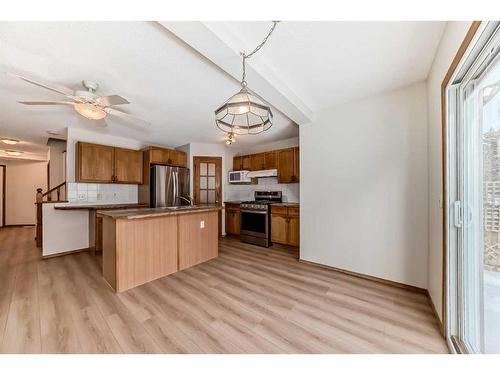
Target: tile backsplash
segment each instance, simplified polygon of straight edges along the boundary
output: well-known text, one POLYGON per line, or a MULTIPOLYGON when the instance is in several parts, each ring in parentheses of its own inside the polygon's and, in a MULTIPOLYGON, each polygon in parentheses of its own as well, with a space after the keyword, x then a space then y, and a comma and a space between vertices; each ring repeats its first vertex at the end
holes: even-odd
POLYGON ((69 202, 74 203, 90 203, 94 202, 103 203, 138 203, 138 189, 137 185, 123 184, 103 184, 81 183, 68 183, 67 192, 68 192, 67 197, 69 202))
POLYGON ((258 190, 263 190, 282 191, 284 202, 299 202, 299 183, 287 184, 278 184, 276 177, 267 177, 265 178, 258 178, 258 185, 243 185, 229 184, 225 185, 225 201, 240 200, 254 200, 254 192, 258 190))

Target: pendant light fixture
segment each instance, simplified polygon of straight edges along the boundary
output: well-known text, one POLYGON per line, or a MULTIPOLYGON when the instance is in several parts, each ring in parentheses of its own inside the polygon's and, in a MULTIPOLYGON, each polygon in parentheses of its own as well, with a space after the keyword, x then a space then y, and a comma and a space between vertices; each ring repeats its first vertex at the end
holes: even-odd
POLYGON ((232 96, 222 105, 215 111, 215 121, 218 128, 230 135, 231 143, 234 142, 234 135, 258 134, 269 129, 272 125, 273 115, 269 104, 247 87, 246 76, 246 59, 251 57, 264 46, 279 21, 273 21, 271 29, 261 43, 248 55, 244 52, 241 53, 243 66, 242 74, 241 89, 239 92, 232 96))

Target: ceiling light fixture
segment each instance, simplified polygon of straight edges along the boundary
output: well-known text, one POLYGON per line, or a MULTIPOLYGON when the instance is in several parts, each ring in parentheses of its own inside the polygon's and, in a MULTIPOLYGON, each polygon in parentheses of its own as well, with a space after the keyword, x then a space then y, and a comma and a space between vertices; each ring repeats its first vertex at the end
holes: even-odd
POLYGON ((247 87, 246 76, 246 59, 251 57, 264 46, 279 21, 273 21, 273 24, 268 34, 263 40, 248 56, 245 52, 241 52, 243 67, 242 73, 241 90, 237 93, 229 98, 225 103, 215 110, 215 121, 218 128, 225 132, 233 135, 258 134, 269 129, 272 125, 272 121, 273 115, 270 106, 263 99, 253 92, 247 87))
POLYGON ((230 145, 235 142, 236 142, 236 139, 235 134, 231 133, 230 132, 226 138, 226 145, 230 145))
POLYGON ((94 105, 86 103, 75 103, 74 106, 75 110, 80 114, 85 117, 92 120, 99 120, 105 118, 107 114, 104 110, 94 105))
POLYGON ((24 152, 19 151, 11 150, 6 150, 5 153, 11 156, 19 156, 24 152))
POLYGON ((19 140, 4 138, 2 138, 1 141, 6 144, 13 145, 19 143, 19 140))

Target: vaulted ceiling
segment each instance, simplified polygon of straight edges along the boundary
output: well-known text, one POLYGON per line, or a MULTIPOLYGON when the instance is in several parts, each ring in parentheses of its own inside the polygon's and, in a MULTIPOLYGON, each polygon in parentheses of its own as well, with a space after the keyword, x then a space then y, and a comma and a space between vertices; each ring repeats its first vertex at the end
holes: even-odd
MULTIPOLYGON (((0 73, 11 72, 41 79, 75 89, 81 89, 81 80, 86 79, 98 82, 100 95, 117 94, 131 101, 123 109, 151 122, 150 128, 142 128, 119 119, 107 118, 109 127, 101 131, 151 143, 176 146, 191 142, 217 143, 223 141, 224 134, 215 127, 213 111, 238 89, 241 70, 240 50, 251 51, 264 37, 270 26, 269 22, 0 22, 0 73)), ((318 111, 331 106, 426 79, 444 27, 442 22, 285 22, 280 23, 266 45, 249 62, 248 85, 273 105, 275 116, 274 126, 266 133, 256 136, 239 137, 238 143, 246 146, 298 136, 298 124, 309 122, 318 111)), ((93 127, 92 123, 76 114, 72 107, 41 106, 33 107, 21 105, 16 101, 31 99, 62 100, 59 95, 4 74, 0 74, 0 135, 45 145, 50 130, 64 133, 65 127, 93 127)))

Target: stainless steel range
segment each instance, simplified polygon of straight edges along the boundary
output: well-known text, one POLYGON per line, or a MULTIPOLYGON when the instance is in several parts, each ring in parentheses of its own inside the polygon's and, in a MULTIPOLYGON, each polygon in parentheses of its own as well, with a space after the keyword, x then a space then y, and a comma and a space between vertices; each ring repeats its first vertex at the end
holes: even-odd
POLYGON ((270 203, 282 202, 282 191, 255 191, 254 195, 255 199, 254 201, 245 201, 240 204, 240 241, 267 247, 271 245, 270 203))

